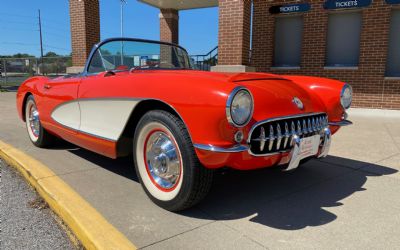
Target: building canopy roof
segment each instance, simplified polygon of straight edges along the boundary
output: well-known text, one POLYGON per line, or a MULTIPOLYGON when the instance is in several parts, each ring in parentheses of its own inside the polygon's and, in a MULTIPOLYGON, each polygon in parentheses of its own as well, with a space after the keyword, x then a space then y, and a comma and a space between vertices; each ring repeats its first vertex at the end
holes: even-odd
POLYGON ((170 9, 183 10, 199 8, 213 7, 218 6, 218 0, 139 0, 137 1, 142 2, 161 9, 170 9))

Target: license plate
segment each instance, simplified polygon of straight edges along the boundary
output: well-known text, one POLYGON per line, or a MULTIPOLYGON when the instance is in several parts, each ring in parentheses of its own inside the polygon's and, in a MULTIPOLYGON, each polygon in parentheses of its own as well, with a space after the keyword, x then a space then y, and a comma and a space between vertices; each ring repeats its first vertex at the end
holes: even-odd
POLYGON ((316 155, 318 153, 318 149, 320 141, 320 136, 318 135, 314 135, 314 136, 303 138, 301 139, 300 144, 300 149, 299 154, 300 160, 308 157, 316 155))
POLYGON ((316 155, 318 152, 320 141, 320 136, 318 135, 314 135, 314 136, 302 138, 300 141, 300 144, 298 150, 294 150, 297 152, 294 152, 292 156, 288 167, 286 171, 294 169, 298 167, 301 160, 308 157, 316 155))

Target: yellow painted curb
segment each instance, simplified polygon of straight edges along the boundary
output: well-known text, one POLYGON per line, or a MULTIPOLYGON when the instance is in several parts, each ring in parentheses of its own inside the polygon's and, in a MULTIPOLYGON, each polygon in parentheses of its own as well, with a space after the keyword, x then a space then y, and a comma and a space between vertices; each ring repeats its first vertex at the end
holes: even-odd
POLYGON ((45 165, 13 147, 5 143, 0 140, 0 157, 10 165, 16 168, 24 177, 37 191, 41 196, 49 205, 54 212, 58 215, 77 237, 86 249, 137 249, 125 236, 114 227, 95 209, 45 165))

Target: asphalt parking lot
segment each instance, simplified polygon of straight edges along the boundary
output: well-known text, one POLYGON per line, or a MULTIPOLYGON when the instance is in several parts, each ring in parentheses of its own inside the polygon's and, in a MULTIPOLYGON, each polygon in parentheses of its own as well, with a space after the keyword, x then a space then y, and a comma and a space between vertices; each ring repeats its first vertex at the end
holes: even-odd
POLYGON ((351 111, 350 118, 354 122, 353 126, 344 128, 334 136, 330 156, 322 160, 310 161, 295 172, 285 173, 275 170, 262 170, 246 172, 230 171, 221 171, 217 175, 210 194, 201 204, 194 208, 179 214, 170 213, 159 208, 150 201, 142 190, 133 169, 132 159, 126 158, 115 161, 66 143, 58 145, 55 149, 40 149, 33 147, 26 134, 24 124, 18 119, 15 107, 15 93, 0 93, 0 139, 27 153, 45 164, 84 198, 110 222, 138 247, 148 249, 255 249, 276 248, 295 249, 303 248, 322 249, 394 249, 400 246, 400 117, 391 117, 380 112, 365 116, 356 111, 351 111))
POLYGON ((67 234, 57 221, 55 216, 50 210, 48 206, 13 168, 7 165, 0 160, 0 172, 1 176, 0 185, 0 215, 0 249, 6 250, 9 249, 72 249, 78 249, 71 242, 67 234))

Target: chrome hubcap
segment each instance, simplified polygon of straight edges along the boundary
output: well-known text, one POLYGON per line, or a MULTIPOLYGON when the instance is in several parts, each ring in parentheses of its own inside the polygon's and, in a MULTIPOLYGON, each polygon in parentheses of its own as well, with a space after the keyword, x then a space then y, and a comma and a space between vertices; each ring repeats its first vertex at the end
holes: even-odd
POLYGON ((39 113, 34 105, 32 105, 29 112, 29 127, 30 127, 32 132, 34 136, 38 137, 40 132, 40 128, 39 113))
POLYGON ((145 143, 145 152, 146 166, 149 174, 155 184, 163 189, 171 189, 175 187, 179 180, 181 173, 181 159, 179 151, 175 143, 165 132, 161 131, 155 131, 149 135, 145 143))

